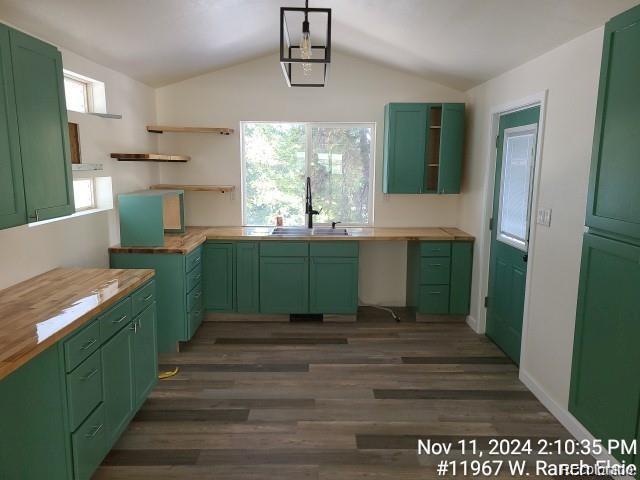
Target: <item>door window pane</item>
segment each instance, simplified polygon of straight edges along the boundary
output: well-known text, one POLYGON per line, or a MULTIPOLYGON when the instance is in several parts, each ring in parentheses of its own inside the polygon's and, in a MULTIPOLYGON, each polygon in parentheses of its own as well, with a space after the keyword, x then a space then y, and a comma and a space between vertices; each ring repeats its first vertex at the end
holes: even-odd
POLYGON ((505 129, 502 158, 502 167, 498 232, 497 239, 523 250, 527 249, 529 226, 529 217, 533 169, 535 154, 537 130, 537 125, 505 129))

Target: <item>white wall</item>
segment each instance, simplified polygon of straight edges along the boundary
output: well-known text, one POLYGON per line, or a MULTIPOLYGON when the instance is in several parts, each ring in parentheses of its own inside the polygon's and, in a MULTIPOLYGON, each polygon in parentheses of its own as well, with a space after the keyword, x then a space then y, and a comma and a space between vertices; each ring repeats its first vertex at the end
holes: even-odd
MULTIPOLYGON (((527 330, 523 334, 524 341, 521 367, 557 404, 567 407, 581 248, 602 45, 603 31, 601 27, 542 56, 469 91, 470 124, 468 130, 467 166, 461 203, 460 227, 480 239, 488 232, 483 213, 490 163, 496 160, 489 156, 491 110, 548 89, 548 98, 542 156, 538 207, 553 208, 551 227, 535 226, 532 250, 528 267, 533 270, 527 330)), ((481 298, 481 284, 486 281, 486 257, 481 260, 476 241, 472 302, 472 316, 482 324, 484 313, 481 298)))
MULTIPOLYGON (((390 102, 465 101, 464 93, 360 59, 337 53, 332 59, 331 75, 327 88, 287 88, 276 54, 157 89, 157 111, 159 124, 232 127, 238 130, 240 121, 262 120, 267 121, 314 121, 377 122, 375 166, 376 180, 374 196, 375 226, 455 226, 458 221, 460 196, 398 195, 382 195, 383 123, 384 105, 390 102)), ((164 182, 230 184, 238 188, 235 194, 186 193, 187 223, 191 225, 241 225, 241 181, 240 136, 237 132, 232 136, 163 134, 158 143, 162 151, 190 154, 193 158, 189 164, 161 165, 161 177, 164 182)), ((361 296, 363 301, 404 306, 405 260, 406 245, 401 243, 376 245, 362 245, 361 296)))
MULTIPOLYGON (((110 112, 123 114, 123 120, 111 120, 70 112, 69 120, 80 124, 81 146, 83 161, 87 163, 104 163, 104 171, 96 174, 111 176, 115 193, 143 188, 158 180, 158 166, 151 164, 123 164, 109 158, 111 152, 133 149, 143 151, 157 149, 155 137, 145 131, 145 124, 155 122, 155 109, 154 90, 122 74, 101 66, 63 49, 63 67, 106 83, 107 107, 110 112)), ((108 267, 108 247, 117 242, 119 236, 115 210, 68 219, 32 227, 24 226, 0 231, 0 289, 59 266, 89 266, 108 267)))

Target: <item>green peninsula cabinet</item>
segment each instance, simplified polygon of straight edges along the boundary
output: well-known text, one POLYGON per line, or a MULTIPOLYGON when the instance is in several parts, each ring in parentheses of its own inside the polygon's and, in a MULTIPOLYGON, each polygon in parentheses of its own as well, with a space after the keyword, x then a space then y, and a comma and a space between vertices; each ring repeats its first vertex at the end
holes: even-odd
POLYGON ((64 91, 61 54, 55 47, 39 40, 0 24, 0 169, 3 173, 0 177, 0 229, 71 214, 74 210, 66 105, 64 91))
POLYGON ((190 340, 202 322, 204 308, 202 283, 203 273, 202 269, 203 253, 203 247, 199 246, 188 253, 171 253, 149 249, 149 253, 144 253, 146 249, 114 247, 110 248, 110 268, 125 268, 130 269, 145 268, 154 269, 156 273, 155 280, 158 293, 157 300, 158 307, 157 326, 158 348, 160 352, 176 352, 178 348, 178 343, 190 340))
POLYGON ((409 242, 407 254, 407 306, 415 308, 417 316, 424 315, 454 315, 465 316, 469 314, 473 249, 473 241, 424 241, 422 242, 409 242))
POLYGON ((464 137, 465 107, 464 103, 392 103, 385 106, 384 160, 383 192, 389 194, 455 194, 460 192, 464 137))

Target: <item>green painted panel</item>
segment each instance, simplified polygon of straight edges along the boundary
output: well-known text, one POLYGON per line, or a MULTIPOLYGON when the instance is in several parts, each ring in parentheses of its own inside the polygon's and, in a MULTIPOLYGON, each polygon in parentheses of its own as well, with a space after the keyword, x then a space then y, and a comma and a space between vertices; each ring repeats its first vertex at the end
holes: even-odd
POLYGON ((259 310, 259 246, 258 242, 238 242, 236 245, 236 308, 239 313, 257 313, 259 310))
POLYGON ((155 303, 150 306, 133 320, 134 328, 133 342, 134 346, 134 359, 133 363, 134 369, 133 381, 134 387, 134 407, 137 411, 157 382, 158 355, 157 350, 156 319, 156 307, 155 303))
POLYGON ((640 240, 640 189, 637 182, 640 177, 640 163, 637 158, 640 147, 640 124, 637 113, 640 109, 640 58, 638 45, 640 45, 640 7, 636 7, 615 18, 606 24, 605 31, 592 158, 586 221, 589 226, 640 240))
POLYGON ((203 254, 203 283, 205 303, 205 309, 208 311, 221 312, 234 312, 234 243, 229 243, 207 242, 204 247, 203 254))
MULTIPOLYGON (((104 406, 100 405, 87 419, 79 429, 72 435, 74 470, 74 480, 89 480, 108 452, 107 435, 105 428, 104 406)), ((41 478, 52 478, 48 476, 41 478)))
POLYGON ((309 294, 310 300, 309 309, 311 313, 336 314, 356 314, 358 307, 358 257, 329 257, 322 256, 310 258, 310 285, 309 294))
POLYGON ((0 455, 0 478, 5 479, 38 480, 46 479, 55 480, 66 480, 72 477, 71 469, 70 438, 68 425, 62 356, 59 352, 59 342, 37 356, 19 369, 0 381, 0 455))
POLYGON ((176 352, 178 341, 188 341, 188 323, 186 301, 185 256, 178 254, 144 254, 110 253, 110 264, 112 268, 147 268, 154 269, 156 273, 154 278, 156 287, 157 325, 158 348, 159 352, 176 352))
POLYGON ((449 314, 449 294, 450 290, 449 285, 423 285, 419 287, 418 305, 417 312, 424 314, 449 314))
POLYGON ((134 404, 133 381, 133 327, 130 319, 122 330, 103 345, 101 352, 103 371, 103 381, 105 426, 108 448, 113 445, 127 426, 134 404))
MULTIPOLYGON (((635 246, 585 233, 584 237, 577 309, 569 408, 572 413, 595 437, 604 440, 613 439, 630 441, 636 438, 638 423, 638 407, 640 403, 640 377, 634 373, 633 366, 640 364, 640 298, 637 291, 640 284, 640 247, 635 246)), ((617 456, 622 460, 631 461, 631 456, 617 456)))
POLYGON ((15 95, 18 117, 20 143, 24 181, 27 214, 29 222, 68 215, 74 212, 73 189, 71 172, 67 114, 64 91, 61 54, 55 47, 17 31, 10 30, 15 95))
POLYGON ((383 192, 393 194, 411 194, 422 193, 424 189, 427 127, 427 114, 428 104, 420 103, 393 103, 386 106, 385 111, 384 175, 383 180, 383 192))
POLYGON ((473 259, 473 242, 452 242, 451 252, 450 299, 450 313, 456 315, 468 315, 470 310, 470 302, 473 259))
POLYGON ((120 231, 120 242, 122 247, 133 246, 164 246, 163 200, 162 195, 146 195, 124 194, 118 196, 120 231))
POLYGON ((70 422, 71 430, 74 431, 85 419, 90 412, 101 402, 103 397, 102 386, 102 369, 100 352, 96 351, 73 371, 67 375, 67 392, 70 422))
POLYGON ((420 261, 420 266, 421 270, 420 277, 420 283, 428 285, 448 285, 450 282, 450 257, 422 257, 420 261))
POLYGON ((278 314, 307 313, 309 296, 309 257, 260 257, 260 312, 278 314))
POLYGON ((460 192, 464 139, 464 125, 465 121, 464 104, 460 103, 446 103, 442 105, 442 116, 441 125, 439 170, 438 183, 438 194, 454 194, 460 192))
POLYGON ((12 70, 9 30, 6 26, 0 24, 0 229, 21 225, 27 223, 20 149, 12 70))

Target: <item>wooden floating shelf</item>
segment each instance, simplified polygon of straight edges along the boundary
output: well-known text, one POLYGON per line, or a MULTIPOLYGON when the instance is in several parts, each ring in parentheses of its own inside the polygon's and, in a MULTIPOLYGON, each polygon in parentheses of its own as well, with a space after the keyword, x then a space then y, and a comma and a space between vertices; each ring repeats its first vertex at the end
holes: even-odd
POLYGON ((213 192, 217 192, 221 193, 230 192, 235 190, 235 186, 231 185, 197 185, 175 184, 156 184, 151 186, 148 188, 156 190, 179 190, 190 191, 213 192))
POLYGON ((190 160, 190 156, 182 155, 172 155, 152 153, 111 153, 111 157, 119 160, 120 161, 143 161, 166 162, 186 162, 190 160))
POLYGON ((183 133, 214 133, 222 135, 229 135, 234 133, 234 129, 230 128, 199 127, 184 127, 176 126, 154 125, 147 125, 147 131, 153 133, 159 133, 161 134, 166 132, 183 133))

